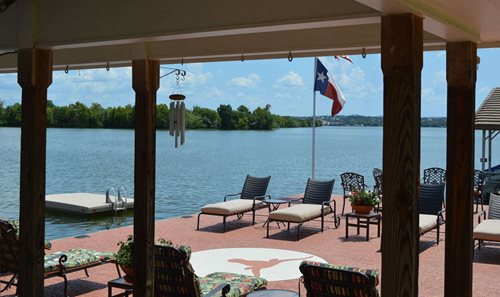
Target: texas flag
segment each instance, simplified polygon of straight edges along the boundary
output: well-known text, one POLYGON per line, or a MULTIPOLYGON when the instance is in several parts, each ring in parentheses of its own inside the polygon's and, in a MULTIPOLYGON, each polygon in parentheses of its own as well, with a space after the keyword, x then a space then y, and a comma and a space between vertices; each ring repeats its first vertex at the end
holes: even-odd
POLYGON ((330 75, 328 71, 318 58, 315 58, 316 64, 316 71, 315 78, 314 91, 319 91, 323 95, 333 100, 333 103, 331 111, 331 115, 333 116, 339 113, 342 109, 345 102, 345 98, 340 89, 337 85, 334 80, 330 75))

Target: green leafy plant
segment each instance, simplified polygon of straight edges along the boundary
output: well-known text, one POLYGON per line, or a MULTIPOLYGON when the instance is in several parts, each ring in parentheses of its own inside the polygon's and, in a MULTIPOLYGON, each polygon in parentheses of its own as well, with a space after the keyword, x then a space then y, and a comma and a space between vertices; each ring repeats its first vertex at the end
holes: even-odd
MULTIPOLYGON (((117 263, 122 266, 129 267, 133 267, 133 256, 132 252, 133 248, 133 235, 128 235, 127 240, 118 242, 117 244, 119 248, 118 252, 115 254, 117 263)), ((157 241, 157 244, 162 245, 170 245, 173 243, 169 240, 167 240, 162 238, 157 241)))
POLYGON ((370 205, 370 206, 379 204, 380 200, 378 196, 375 192, 367 191, 363 189, 364 190, 353 190, 351 193, 348 197, 348 199, 352 205, 370 205))

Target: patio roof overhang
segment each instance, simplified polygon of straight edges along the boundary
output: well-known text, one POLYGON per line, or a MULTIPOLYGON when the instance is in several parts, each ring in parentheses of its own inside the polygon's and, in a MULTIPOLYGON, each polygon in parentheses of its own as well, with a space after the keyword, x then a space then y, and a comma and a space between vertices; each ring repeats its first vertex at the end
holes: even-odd
MULTIPOLYGON (((34 1, 18 0, 0 15, 0 53, 22 48, 38 47, 52 49, 54 57, 54 69, 65 69, 67 64, 72 69, 105 67, 108 63, 112 66, 130 66, 133 59, 146 57, 168 63, 242 60, 256 59, 287 58, 290 52, 294 57, 336 55, 341 54, 361 54, 363 49, 368 53, 379 53, 381 42, 380 31, 381 15, 412 12, 424 18, 424 50, 443 50, 447 41, 474 41, 481 47, 495 47, 500 45, 500 25, 496 20, 500 7, 487 0, 478 0, 471 7, 468 1, 364 0, 265 1, 261 0, 248 2, 215 0, 202 2, 193 0, 177 2, 166 1, 130 2, 124 3, 120 0, 101 1, 97 0, 77 1, 47 0, 41 5, 34 1)), ((0 72, 16 72, 16 57, 11 55, 0 56, 0 72)))

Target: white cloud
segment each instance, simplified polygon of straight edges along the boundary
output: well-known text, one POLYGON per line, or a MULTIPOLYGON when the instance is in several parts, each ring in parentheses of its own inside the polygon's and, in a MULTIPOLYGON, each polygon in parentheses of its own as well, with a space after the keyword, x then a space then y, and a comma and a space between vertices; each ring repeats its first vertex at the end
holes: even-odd
POLYGON ((214 75, 210 72, 205 72, 207 73, 201 72, 187 72, 184 81, 180 81, 181 86, 185 83, 190 85, 193 86, 198 86, 202 84, 205 84, 214 78, 214 75))
POLYGON ((253 88, 257 86, 260 82, 261 80, 260 76, 254 73, 252 73, 245 77, 240 77, 232 78, 229 83, 230 85, 242 87, 253 88))
POLYGON ((275 85, 274 83, 274 88, 281 89, 297 87, 303 87, 304 85, 304 81, 302 77, 297 73, 293 71, 289 71, 286 75, 276 80, 275 85))

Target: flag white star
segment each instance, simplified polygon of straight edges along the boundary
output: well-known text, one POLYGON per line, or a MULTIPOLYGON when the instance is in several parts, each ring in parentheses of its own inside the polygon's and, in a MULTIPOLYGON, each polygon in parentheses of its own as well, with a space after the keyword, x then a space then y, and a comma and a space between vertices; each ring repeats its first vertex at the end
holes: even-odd
POLYGON ((328 78, 324 75, 324 72, 318 72, 317 75, 318 76, 317 80, 321 80, 322 83, 324 83, 324 80, 328 78))

